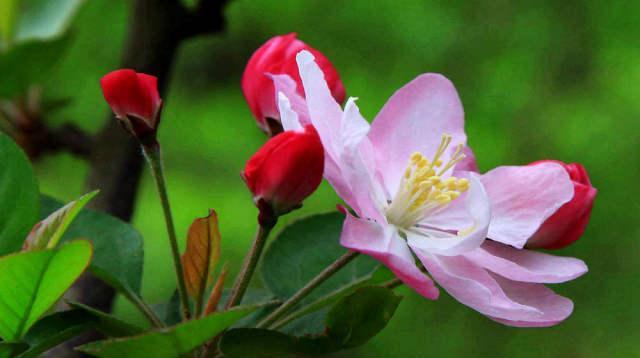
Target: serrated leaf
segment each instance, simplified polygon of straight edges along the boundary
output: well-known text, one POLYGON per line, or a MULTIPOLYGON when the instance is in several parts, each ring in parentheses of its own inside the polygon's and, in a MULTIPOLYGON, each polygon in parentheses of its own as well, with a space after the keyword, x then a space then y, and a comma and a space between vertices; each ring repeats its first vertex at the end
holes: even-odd
MULTIPOLYGON (((344 214, 336 212, 311 216, 298 220, 286 227, 274 238, 263 256, 261 268, 262 277, 266 287, 278 298, 285 299, 291 296, 328 266, 348 251, 339 244, 339 240, 344 219, 344 214)), ((322 297, 338 290, 345 289, 362 284, 371 278, 372 274, 381 264, 366 255, 359 256, 310 293, 298 306, 304 306, 322 297)), ((323 328, 324 314, 320 314, 310 322, 306 322, 291 329, 297 335, 320 333, 323 328)))
POLYGON ((38 251, 22 252, 0 258, 0 314, 0 336, 5 340, 12 341, 20 339, 36 321, 41 316, 52 306, 83 272, 91 261, 92 249, 90 242, 79 240, 64 245, 57 249, 38 251))
POLYGON ((225 356, 231 358, 251 357, 255 358, 280 357, 297 357, 303 355, 319 355, 350 348, 363 344, 373 337, 383 329, 392 317, 401 299, 390 290, 381 287, 369 286, 358 289, 350 295, 342 299, 331 309, 326 318, 326 326, 324 332, 320 334, 297 337, 286 333, 265 329, 243 328, 233 329, 225 332, 220 343, 220 347, 225 356))
POLYGON ((217 213, 212 209, 208 216, 194 220, 188 231, 186 249, 182 256, 182 260, 185 282, 188 294, 198 302, 201 302, 205 290, 210 280, 213 272, 219 260, 220 254, 220 244, 221 238, 219 230, 217 213))
POLYGON ((45 219, 37 223, 33 228, 27 237, 24 243, 23 250, 27 251, 34 250, 38 250, 46 248, 54 248, 58 243, 72 222, 80 212, 83 207, 99 192, 97 190, 86 194, 62 207, 51 214, 45 219))
POLYGON ((16 144, 4 134, 0 132, 0 214, 0 255, 5 255, 19 250, 30 229, 38 219, 39 209, 39 201, 38 186, 31 166, 26 156, 16 144))
POLYGON ((78 350, 95 356, 108 358, 137 357, 172 358, 179 357, 190 352, 208 341, 240 319, 254 311, 257 307, 240 307, 210 315, 200 319, 191 320, 174 326, 131 337, 105 340, 91 343, 78 347, 78 350))
MULTIPOLYGON (((143 258, 143 238, 131 225, 107 214, 85 208, 80 213, 63 236, 62 242, 82 238, 89 240, 93 245, 95 253, 89 270, 121 292, 128 289, 139 295, 141 285, 143 258)), ((46 217, 60 207, 61 203, 51 198, 44 196, 41 201, 42 209, 42 217, 46 217)))
POLYGON ((361 288, 338 302, 327 315, 327 334, 334 342, 338 343, 341 347, 348 348, 362 345, 378 333, 387 325, 403 297, 394 294, 391 290, 381 287, 370 286, 361 288))
POLYGON ((340 349, 334 346, 327 337, 296 337, 280 332, 265 329, 251 328, 239 328, 230 330, 224 334, 220 344, 220 348, 226 358, 242 358, 246 357, 257 358, 287 358, 299 357, 302 355, 319 355, 340 349))

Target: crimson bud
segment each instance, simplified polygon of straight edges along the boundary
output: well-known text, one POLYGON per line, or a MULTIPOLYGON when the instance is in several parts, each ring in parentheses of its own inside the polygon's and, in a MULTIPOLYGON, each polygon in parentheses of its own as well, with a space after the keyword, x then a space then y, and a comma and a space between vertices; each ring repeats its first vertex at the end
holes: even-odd
POLYGON ((104 97, 120 122, 124 127, 144 144, 155 143, 156 132, 160 119, 160 114, 162 103, 157 87, 157 77, 142 73, 138 73, 130 69, 120 69, 105 75, 100 81, 104 97))
POLYGON ((534 235, 527 241, 527 247, 532 248, 559 249, 567 246, 579 239, 586 227, 589 220, 593 204, 597 191, 591 184, 587 171, 581 164, 576 163, 566 164, 562 162, 553 160, 541 160, 528 165, 535 165, 546 162, 553 162, 562 165, 569 175, 574 185, 574 195, 572 199, 561 207, 550 217, 545 221, 534 235))
POLYGON ((274 224, 277 217, 301 206, 303 200, 315 191, 321 182, 324 168, 324 150, 317 132, 310 124, 299 131, 285 131, 269 139, 247 162, 242 175, 249 189, 253 193, 254 201, 260 210, 260 222, 265 225, 274 224))
POLYGON ((336 102, 342 103, 345 98, 345 90, 337 72, 331 63, 322 53, 297 39, 295 32, 285 35, 277 36, 270 39, 255 52, 247 63, 242 79, 242 91, 259 126, 263 131, 272 136, 282 131, 273 82, 269 75, 277 75, 284 74, 290 76, 296 83, 298 93, 304 97, 304 92, 296 61, 296 54, 305 49, 312 53, 317 63, 323 72, 327 83, 336 102))

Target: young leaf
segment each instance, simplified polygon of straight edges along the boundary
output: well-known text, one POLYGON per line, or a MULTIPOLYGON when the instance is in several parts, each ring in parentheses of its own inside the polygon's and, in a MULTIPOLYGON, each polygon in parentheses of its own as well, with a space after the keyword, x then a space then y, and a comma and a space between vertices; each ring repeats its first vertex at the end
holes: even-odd
POLYGON ((216 311, 219 303, 222 297, 224 286, 225 281, 228 271, 227 267, 225 264, 211 292, 205 308, 204 314, 208 315, 216 311))
POLYGON ((108 358, 137 357, 172 358, 183 356, 211 339, 243 317, 254 311, 257 307, 241 307, 210 315, 200 319, 191 320, 172 327, 151 332, 140 335, 124 338, 112 339, 89 343, 76 348, 81 351, 95 356, 108 358))
POLYGON ((210 210, 208 217, 195 219, 188 231, 186 250, 182 256, 182 261, 184 272, 184 276, 188 294, 198 302, 201 302, 204 293, 214 269, 218 262, 220 254, 220 242, 221 238, 218 225, 218 219, 215 210, 210 210))
MULTIPOLYGON (((143 240, 141 235, 129 224, 109 215, 88 209, 83 209, 63 236, 62 242, 84 237, 92 243, 95 253, 89 270, 96 275, 123 293, 125 288, 139 295, 141 285, 143 258, 143 240)), ((51 213, 61 207, 61 203, 48 197, 42 197, 42 217, 46 217, 51 213)))
POLYGON ((0 255, 5 255, 19 250, 30 229, 38 219, 39 207, 38 186, 31 166, 25 155, 12 140, 0 132, 0 214, 0 251, 0 255))
POLYGON ((64 245, 57 249, 38 251, 22 252, 0 258, 0 314, 0 337, 5 340, 12 341, 20 339, 36 321, 43 314, 48 310, 85 270, 91 260, 92 248, 90 242, 79 240, 64 245))
POLYGON ((58 243, 69 226, 79 213, 82 208, 99 192, 97 190, 82 196, 76 200, 71 202, 49 215, 46 219, 39 222, 35 225, 27 237, 23 246, 23 250, 27 251, 34 250, 40 250, 46 248, 54 248, 58 243))

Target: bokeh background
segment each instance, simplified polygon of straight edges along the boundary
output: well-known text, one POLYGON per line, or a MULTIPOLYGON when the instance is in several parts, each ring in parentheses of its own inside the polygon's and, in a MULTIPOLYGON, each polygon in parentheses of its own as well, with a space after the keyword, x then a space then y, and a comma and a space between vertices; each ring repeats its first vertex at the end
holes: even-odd
MULTIPOLYGON (((560 326, 543 329, 516 329, 498 325, 445 295, 436 302, 427 301, 404 287, 398 290, 406 297, 389 326, 367 345, 341 355, 353 357, 423 357, 432 356, 585 357, 640 356, 640 225, 640 158, 638 154, 640 135, 640 2, 580 1, 437 1, 231 0, 225 11, 228 26, 225 34, 192 39, 182 47, 174 69, 159 136, 164 149, 169 187, 179 233, 185 234, 190 221, 214 207, 220 214, 224 256, 235 273, 253 235, 256 211, 238 174, 247 158, 264 142, 243 99, 239 84, 243 68, 252 51, 272 35, 292 32, 327 55, 339 71, 349 95, 358 97, 362 113, 371 120, 394 91, 422 72, 441 72, 455 83, 465 106, 468 136, 483 171, 505 164, 524 164, 538 159, 551 158, 584 164, 599 192, 590 224, 582 240, 558 254, 576 256, 587 261, 591 272, 577 280, 554 288, 575 301, 575 314, 560 326)), ((51 117, 54 124, 71 120, 91 132, 100 128, 107 111, 98 83, 101 76, 119 65, 131 3, 121 0, 90 0, 82 7, 72 23, 73 43, 44 85, 46 95, 72 98, 71 104, 51 117)), ((145 236, 144 296, 153 303, 166 300, 175 286, 162 217, 150 177, 145 173, 133 223, 145 236)), ((66 153, 39 160, 37 170, 42 191, 68 201, 83 193, 87 164, 66 153)), ((306 203, 303 209, 284 218, 279 227, 300 216, 333 210, 338 199, 326 182, 306 203)), ((139 319, 125 303, 118 301, 116 313, 132 321, 139 319)))

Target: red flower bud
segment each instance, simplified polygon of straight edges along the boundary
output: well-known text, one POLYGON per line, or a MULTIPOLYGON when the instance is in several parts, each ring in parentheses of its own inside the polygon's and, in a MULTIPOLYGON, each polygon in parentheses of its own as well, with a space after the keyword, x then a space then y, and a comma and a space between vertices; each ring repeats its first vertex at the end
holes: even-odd
POLYGON ((559 161, 551 160, 544 160, 529 164, 534 165, 545 162, 554 162, 563 166, 569 175, 574 185, 574 195, 572 199, 557 210, 552 216, 548 218, 533 236, 527 241, 527 247, 532 248, 559 249, 567 246, 579 239, 586 227, 589 220, 593 204, 597 191, 591 184, 587 172, 583 166, 577 163, 567 164, 559 161))
POLYGON ((317 63, 324 73, 326 81, 334 98, 341 104, 345 98, 345 90, 336 70, 327 58, 320 52, 297 39, 295 33, 277 36, 269 40, 254 53, 247 64, 242 79, 242 90, 250 108, 260 128, 268 134, 273 135, 282 131, 273 82, 267 74, 287 74, 296 82, 298 93, 304 97, 304 92, 296 61, 296 54, 303 50, 307 50, 313 54, 317 63))
POLYGON ((157 77, 137 72, 130 69, 121 69, 112 72, 104 76, 101 80, 101 85, 104 97, 115 114, 126 129, 143 142, 151 140, 155 142, 155 134, 160 118, 160 113, 162 102, 157 89, 157 77))
POLYGON ((279 216, 301 206, 302 201, 316 190, 322 179, 324 167, 324 150, 317 132, 311 125, 306 125, 303 131, 285 131, 268 140, 248 161, 242 174, 249 189, 253 194, 255 203, 261 210, 261 216, 266 202, 273 216, 279 216))

